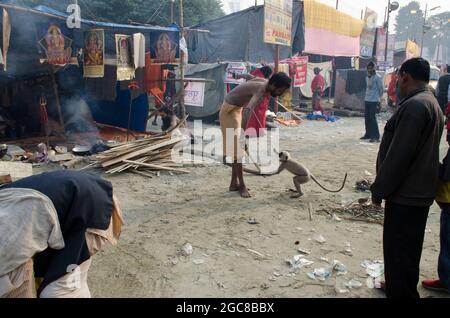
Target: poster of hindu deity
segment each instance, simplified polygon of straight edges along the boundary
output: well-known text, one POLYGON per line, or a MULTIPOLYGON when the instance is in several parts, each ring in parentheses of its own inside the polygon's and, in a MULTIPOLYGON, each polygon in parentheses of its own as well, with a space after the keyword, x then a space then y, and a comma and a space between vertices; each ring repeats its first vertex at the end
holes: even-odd
POLYGON ((84 33, 84 77, 91 78, 100 78, 104 77, 104 50, 105 46, 104 35, 104 29, 92 29, 84 33))
POLYGON ((125 81, 133 79, 135 77, 135 73, 134 62, 132 54, 132 36, 116 34, 115 38, 116 42, 117 66, 117 81, 125 81))
POLYGON ((179 34, 176 32, 153 32, 150 36, 150 45, 151 51, 152 63, 159 64, 177 64, 180 62, 179 43, 179 34))
POLYGON ((45 50, 46 55, 48 64, 57 65, 65 65, 71 63, 72 48, 71 48, 73 40, 64 35, 62 31, 60 26, 56 24, 52 24, 47 28, 45 36, 39 41, 40 46, 45 50))

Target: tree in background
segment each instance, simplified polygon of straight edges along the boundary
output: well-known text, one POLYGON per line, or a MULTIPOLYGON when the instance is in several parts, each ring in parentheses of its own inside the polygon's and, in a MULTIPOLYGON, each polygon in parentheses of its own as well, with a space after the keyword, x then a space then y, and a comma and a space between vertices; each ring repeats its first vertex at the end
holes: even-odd
MULTIPOLYGON (((78 0, 81 10, 82 19, 83 18, 99 21, 121 23, 128 23, 132 22, 159 25, 170 25, 170 12, 171 0, 154 1, 144 0, 78 0)), ((207 21, 224 15, 220 0, 188 0, 184 2, 184 25, 188 26, 207 21)), ((19 5, 32 7, 38 5, 45 5, 60 11, 65 12, 68 5, 76 2, 72 0, 9 0, 5 1, 19 5)), ((179 0, 174 0, 174 18, 175 22, 179 22, 179 0)))
POLYGON ((406 6, 400 8, 397 16, 395 25, 396 29, 396 41, 405 41, 408 39, 414 40, 419 44, 421 39, 422 33, 422 29, 424 13, 420 8, 420 3, 416 1, 412 1, 406 6))

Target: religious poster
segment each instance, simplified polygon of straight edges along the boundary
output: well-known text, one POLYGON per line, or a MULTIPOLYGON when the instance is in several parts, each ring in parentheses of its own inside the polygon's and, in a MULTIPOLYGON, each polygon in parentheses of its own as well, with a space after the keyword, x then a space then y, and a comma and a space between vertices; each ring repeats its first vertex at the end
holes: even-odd
POLYGON ((292 0, 264 0, 264 43, 283 45, 286 46, 291 46, 292 22, 293 3, 292 0))
POLYGON ((71 63, 72 47, 72 40, 64 34, 61 28, 58 24, 52 24, 46 29, 46 33, 44 36, 39 42, 40 46, 45 50, 46 55, 47 63, 53 65, 65 65, 71 63))
POLYGON ((150 44, 152 63, 157 64, 179 64, 180 60, 180 55, 179 34, 176 32, 152 32, 150 36, 150 44))
MULTIPOLYGON (((185 89, 185 105, 191 106, 202 107, 204 106, 205 83, 206 82, 189 82, 186 88, 185 89)), ((192 80, 196 80, 191 78, 189 79, 192 80)), ((201 79, 196 79, 199 80, 203 80, 201 79)))
POLYGON ((241 78, 242 79, 238 79, 234 76, 237 75, 247 74, 247 68, 245 64, 246 63, 236 62, 234 63, 229 63, 226 70, 224 83, 227 84, 240 84, 246 82, 246 80, 241 78))
POLYGON ((117 66, 117 81, 124 81, 131 80, 135 77, 135 73, 134 62, 132 54, 132 36, 126 35, 122 35, 116 34, 115 38, 116 42, 117 66))
POLYGON ((92 29, 84 33, 84 77, 89 78, 100 78, 104 77, 104 49, 105 45, 104 36, 104 29, 92 29))

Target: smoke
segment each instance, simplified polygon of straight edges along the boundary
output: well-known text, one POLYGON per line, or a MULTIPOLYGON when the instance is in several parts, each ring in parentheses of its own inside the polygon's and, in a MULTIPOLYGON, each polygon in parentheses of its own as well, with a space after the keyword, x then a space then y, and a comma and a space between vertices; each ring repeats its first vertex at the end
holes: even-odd
POLYGON ((95 123, 88 105, 79 95, 73 95, 75 96, 61 98, 61 104, 63 111, 63 115, 65 123, 66 133, 69 137, 75 134, 83 133, 83 143, 91 145, 91 146, 101 142, 99 130, 95 123))

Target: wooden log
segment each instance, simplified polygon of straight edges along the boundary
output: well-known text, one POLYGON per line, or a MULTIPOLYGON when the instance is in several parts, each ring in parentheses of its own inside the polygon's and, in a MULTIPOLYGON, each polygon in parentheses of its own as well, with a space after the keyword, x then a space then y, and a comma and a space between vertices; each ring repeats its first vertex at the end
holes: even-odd
POLYGON ((164 146, 173 145, 183 140, 183 139, 179 138, 178 139, 170 140, 147 147, 138 151, 132 152, 107 161, 102 163, 102 167, 106 168, 122 162, 124 162, 129 159, 138 157, 143 155, 151 151, 164 147, 164 146))
POLYGON ((182 169, 173 168, 157 165, 145 163, 137 162, 136 161, 124 160, 123 162, 129 163, 135 165, 151 168, 159 170, 170 171, 178 172, 183 173, 190 173, 190 171, 182 169))

